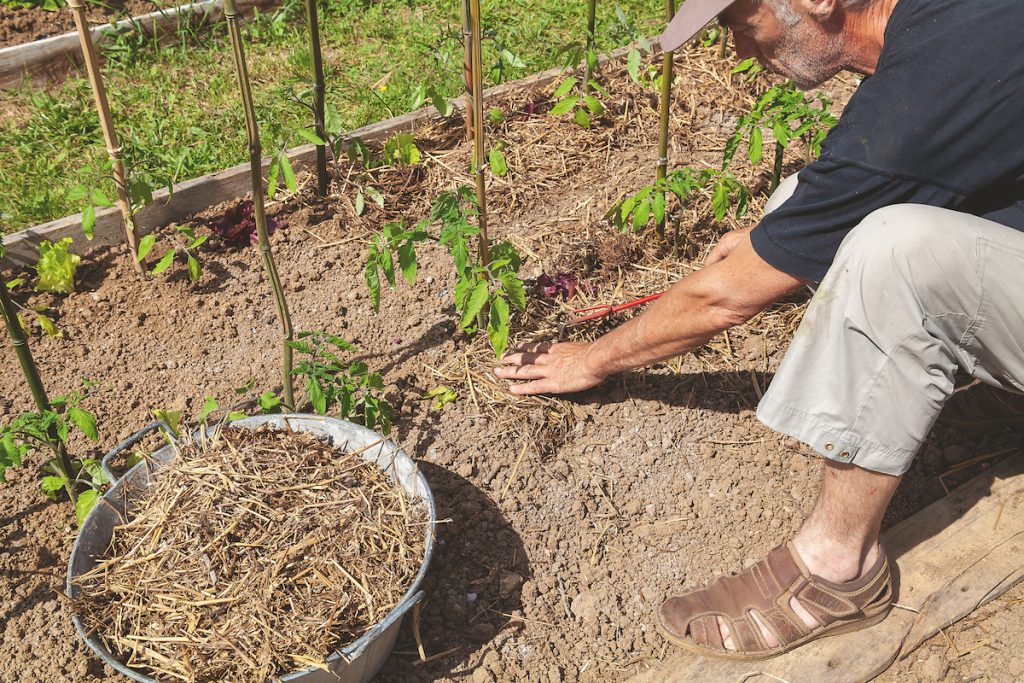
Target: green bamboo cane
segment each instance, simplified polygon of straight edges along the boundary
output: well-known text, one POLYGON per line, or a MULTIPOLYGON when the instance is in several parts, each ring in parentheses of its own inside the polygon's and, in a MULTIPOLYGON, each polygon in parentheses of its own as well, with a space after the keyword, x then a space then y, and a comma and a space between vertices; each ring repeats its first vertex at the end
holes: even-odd
MULTIPOLYGON (((18 318, 16 310, 9 296, 5 283, 0 278, 0 304, 11 341, 38 410, 42 412, 53 411, 49 401, 27 342, 27 338, 18 318)), ((50 427, 49 432, 49 440, 57 455, 57 463, 65 480, 65 488, 73 505, 77 499, 74 489, 74 470, 68 456, 63 442, 58 438, 55 427, 50 427)))
POLYGON ((772 192, 779 186, 783 169, 785 147, 781 142, 776 142, 775 147, 775 154, 773 170, 771 178, 769 191, 772 192))
MULTIPOLYGON (((667 51, 663 53, 663 59, 659 127, 659 155, 656 173, 656 181, 659 185, 665 178, 667 174, 668 152, 669 119, 672 84, 674 76, 674 52, 667 51)), ((675 0, 665 0, 666 21, 670 23, 675 13, 675 0)), ((656 232, 660 238, 664 239, 665 217, 656 223, 656 232)), ((664 200, 664 190, 658 190, 664 200)))
POLYGON ((592 79, 592 71, 589 56, 594 47, 595 41, 596 19, 596 0, 588 0, 587 12, 588 10, 586 45, 586 51, 584 57, 584 64, 585 62, 583 85, 582 90, 585 94, 590 92, 590 83, 592 79))
POLYGON ((720 26, 720 33, 719 58, 724 59, 727 53, 729 30, 727 26, 720 26))
POLYGON ((67 0, 74 17, 86 66, 108 153, 112 163, 112 172, 118 197, 118 205, 122 214, 126 240, 131 252, 131 260, 138 273, 143 273, 143 263, 135 258, 138 252, 139 232, 132 213, 131 204, 127 190, 127 178, 122 159, 122 155, 101 74, 97 52, 93 42, 88 22, 85 16, 85 0, 67 0))
POLYGON ((473 89, 473 65, 472 56, 473 34, 471 20, 470 0, 462 0, 462 15, 464 46, 464 83, 467 96, 467 104, 465 112, 466 136, 466 141, 472 141, 474 128, 472 105, 470 100, 473 89))
POLYGON ((289 410, 294 410, 292 371, 292 351, 290 343, 293 339, 293 329, 284 293, 270 247, 264 201, 264 193, 262 173, 262 156, 258 129, 247 70, 237 7, 235 0, 225 0, 225 17, 227 21, 245 115, 249 149, 254 212, 260 250, 264 267, 270 283, 283 330, 282 347, 282 381, 283 401, 289 410))
MULTIPOLYGON (((325 118, 325 85, 316 0, 306 0, 306 8, 310 47, 312 61, 314 85, 313 90, 313 107, 315 132, 321 141, 326 141, 325 118)), ((326 195, 329 183, 327 164, 326 145, 317 144, 316 149, 317 195, 322 196, 326 195)))
POLYGON ((478 223, 480 231, 479 238, 479 254, 481 266, 486 266, 490 263, 487 224, 486 188, 484 172, 485 160, 485 137, 483 110, 482 38, 480 0, 470 0, 470 22, 472 42, 471 63, 473 73, 472 94, 474 144, 473 165, 476 181, 476 193, 479 212, 478 223))

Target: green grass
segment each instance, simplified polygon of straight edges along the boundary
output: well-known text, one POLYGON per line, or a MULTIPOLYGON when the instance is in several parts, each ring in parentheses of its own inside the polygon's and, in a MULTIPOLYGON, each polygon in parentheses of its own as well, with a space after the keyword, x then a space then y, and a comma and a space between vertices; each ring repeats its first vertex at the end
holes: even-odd
MULTIPOLYGON (((244 123, 226 30, 223 25, 201 35, 182 33, 175 44, 159 48, 144 40, 124 39, 106 50, 105 82, 130 175, 179 182, 247 160, 244 123)), ((416 88, 426 83, 448 98, 462 94, 462 39, 457 0, 334 0, 321 6, 321 30, 328 90, 326 102, 338 112, 347 130, 408 111, 416 88), (391 74, 383 88, 372 86, 391 74)), ((113 185, 102 176, 106 153, 87 80, 75 77, 56 87, 37 89, 27 85, 0 95, 0 233, 5 233, 81 211, 81 203, 67 200, 68 191, 77 184, 97 185, 113 198, 113 185)), ((244 25, 247 53, 265 154, 279 145, 301 143, 290 131, 311 125, 309 114, 294 98, 308 99, 309 61, 303 6, 298 0, 287 0, 279 11, 258 16, 244 25)), ((489 75, 488 85, 559 65, 559 48, 582 40, 585 32, 585 1, 521 0, 514 2, 484 1, 485 67, 496 63, 502 48, 513 52, 526 66, 489 75)), ((599 49, 610 49, 631 41, 616 17, 615 4, 599 3, 597 35, 599 49)), ((662 24, 660 3, 640 0, 618 0, 624 14, 645 34, 655 33, 662 24)))

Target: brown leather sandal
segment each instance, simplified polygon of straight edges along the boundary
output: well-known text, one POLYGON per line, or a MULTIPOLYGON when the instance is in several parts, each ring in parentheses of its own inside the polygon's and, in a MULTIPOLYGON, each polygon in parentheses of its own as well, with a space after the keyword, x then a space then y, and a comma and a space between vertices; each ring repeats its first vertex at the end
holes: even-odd
POLYGON ((791 543, 787 543, 769 552, 768 557, 735 576, 721 577, 709 586, 666 600, 658 611, 658 627, 669 641, 688 651, 713 658, 740 660, 758 660, 777 656, 819 638, 860 630, 882 621, 891 609, 893 592, 890 569, 884 552, 880 547, 878 560, 860 579, 842 584, 833 583, 811 574, 791 543), (791 607, 790 600, 794 597, 820 624, 809 629, 791 607), (728 625, 736 650, 725 649, 716 617, 721 617, 728 625), (754 614, 781 645, 769 648, 754 614))

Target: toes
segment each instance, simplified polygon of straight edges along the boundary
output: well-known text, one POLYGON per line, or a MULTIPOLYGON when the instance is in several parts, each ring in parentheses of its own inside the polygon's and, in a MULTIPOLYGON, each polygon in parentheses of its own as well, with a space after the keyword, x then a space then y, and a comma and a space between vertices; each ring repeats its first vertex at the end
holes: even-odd
POLYGON ((809 629, 813 629, 819 625, 819 623, 804 607, 795 596, 790 599, 790 605, 794 612, 803 622, 809 629))
POLYGON ((726 650, 735 651, 736 647, 731 635, 730 629, 726 623, 721 617, 717 617, 717 621, 720 635, 722 640, 723 646, 726 650))

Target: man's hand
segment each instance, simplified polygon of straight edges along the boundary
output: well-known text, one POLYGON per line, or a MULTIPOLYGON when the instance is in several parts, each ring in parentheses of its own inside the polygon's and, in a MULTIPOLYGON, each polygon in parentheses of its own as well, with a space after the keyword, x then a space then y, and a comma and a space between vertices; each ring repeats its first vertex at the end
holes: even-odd
POLYGON ((749 238, 749 234, 752 228, 731 231, 722 236, 720 240, 711 251, 707 257, 705 262, 705 266, 713 264, 724 259, 730 255, 738 245, 749 238))
POLYGON ((495 375, 500 378, 514 380, 532 380, 527 382, 510 385, 509 390, 512 394, 525 395, 544 393, 558 394, 582 391, 600 384, 606 377, 595 373, 587 367, 587 355, 593 345, 589 343, 571 342, 561 343, 543 342, 520 346, 511 354, 502 359, 503 365, 494 368, 495 375))

